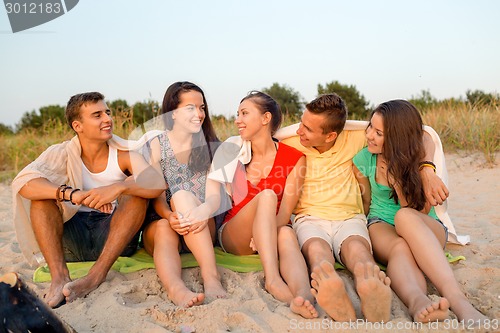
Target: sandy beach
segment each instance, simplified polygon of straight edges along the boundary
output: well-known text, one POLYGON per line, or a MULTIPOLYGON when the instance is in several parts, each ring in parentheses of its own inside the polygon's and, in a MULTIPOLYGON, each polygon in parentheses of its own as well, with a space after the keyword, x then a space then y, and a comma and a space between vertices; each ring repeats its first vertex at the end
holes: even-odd
MULTIPOLYGON (((308 320, 292 313, 286 305, 276 300, 263 289, 263 272, 237 273, 219 266, 223 285, 228 291, 228 298, 216 300, 197 307, 186 309, 176 307, 168 300, 155 271, 151 269, 127 274, 110 271, 106 280, 100 287, 86 297, 60 307, 54 311, 78 332, 305 332, 341 331, 358 332, 443 332, 467 332, 467 326, 452 321, 431 325, 414 325, 405 307, 393 292, 392 320, 383 326, 361 323, 344 326, 330 321, 322 310, 318 319, 308 320)), ((455 256, 462 255, 467 259, 451 264, 455 275, 465 293, 474 306, 489 318, 498 320, 488 327, 484 325, 476 331, 485 332, 500 331, 500 243, 500 219, 498 206, 500 197, 500 166, 488 167, 484 165, 484 158, 479 154, 462 156, 449 153, 446 157, 450 184, 449 213, 459 234, 471 235, 471 243, 465 246, 449 245, 445 249, 455 256)), ((32 278, 34 269, 27 264, 19 249, 12 223, 12 194, 8 184, 1 184, 0 192, 0 275, 10 272, 17 272, 23 281, 41 298, 47 291, 50 283, 33 283, 32 278)), ((202 292, 199 268, 183 269, 183 278, 189 287, 196 291, 202 292)), ((341 270, 341 275, 347 285, 360 319, 361 317, 359 299, 353 290, 352 275, 341 270)), ((436 294, 435 289, 429 284, 429 294, 436 294)))

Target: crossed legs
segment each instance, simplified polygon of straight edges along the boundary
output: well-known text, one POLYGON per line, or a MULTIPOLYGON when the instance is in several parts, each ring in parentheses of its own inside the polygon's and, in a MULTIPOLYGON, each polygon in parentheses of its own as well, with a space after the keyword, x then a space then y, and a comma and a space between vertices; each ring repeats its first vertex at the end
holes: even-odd
MULTIPOLYGON (((428 277, 443 297, 438 302, 430 302, 427 297, 427 301, 418 305, 417 298, 422 298, 421 294, 416 291, 411 292, 409 281, 399 281, 401 277, 396 278, 394 290, 399 289, 402 294, 401 298, 409 308, 416 321, 440 320, 448 317, 448 306, 457 316, 458 320, 483 320, 487 318, 473 307, 462 292, 455 278, 452 270, 443 253, 443 245, 445 241, 445 233, 441 224, 429 216, 409 208, 404 208, 399 210, 395 217, 395 231, 399 239, 395 244, 405 249, 405 259, 398 259, 396 251, 386 253, 389 265, 395 259, 406 266, 408 275, 417 282, 421 292, 426 296, 426 289, 424 274, 428 277)), ((400 266, 395 271, 405 271, 400 266)), ((391 268, 390 276, 395 274, 391 268)))
POLYGON ((425 277, 415 260, 408 245, 405 240, 397 235, 394 227, 386 223, 381 222, 371 225, 369 229, 376 258, 382 263, 386 264, 387 268, 386 272, 391 279, 391 287, 407 307, 413 320, 421 322, 426 321, 442 320, 448 317, 448 301, 444 299, 434 302, 429 299, 427 295, 427 287, 425 277))
MULTIPOLYGON (((146 250, 153 255, 158 275, 167 292, 169 298, 178 306, 189 307, 202 304, 206 298, 212 299, 225 297, 226 293, 221 284, 219 275, 217 270, 213 248, 213 237, 215 233, 213 219, 209 220, 209 225, 198 233, 189 233, 183 236, 186 244, 200 265, 205 293, 196 293, 187 288, 182 278, 182 270, 179 252, 180 244, 180 237, 165 218, 150 224, 145 228, 143 236, 146 250)), ((179 191, 174 194, 172 201, 176 202, 174 210, 184 213, 201 204, 192 193, 185 191, 179 191)))

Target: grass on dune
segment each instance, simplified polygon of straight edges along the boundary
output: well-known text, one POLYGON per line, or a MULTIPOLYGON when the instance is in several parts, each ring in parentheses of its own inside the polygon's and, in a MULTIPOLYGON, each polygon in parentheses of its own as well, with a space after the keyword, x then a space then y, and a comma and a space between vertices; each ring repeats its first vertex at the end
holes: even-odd
MULTIPOLYGON (((445 150, 453 152, 464 151, 468 153, 475 152, 482 152, 488 164, 495 164, 495 155, 500 149, 500 111, 498 107, 479 104, 473 105, 463 103, 456 105, 440 104, 430 108, 423 114, 424 123, 434 128, 440 136, 445 150)), ((10 181, 21 169, 32 161, 38 156, 49 146, 71 138, 75 133, 64 123, 56 120, 47 122, 41 129, 33 129, 25 130, 14 135, 0 135, 0 181, 10 181)), ((125 138, 134 128, 130 114, 126 112, 116 112, 114 117, 115 134, 125 138)), ((214 117, 213 124, 221 141, 232 135, 237 135, 237 131, 233 121, 229 121, 223 117, 214 117)), ((283 126, 298 122, 298 119, 285 118, 283 126)))

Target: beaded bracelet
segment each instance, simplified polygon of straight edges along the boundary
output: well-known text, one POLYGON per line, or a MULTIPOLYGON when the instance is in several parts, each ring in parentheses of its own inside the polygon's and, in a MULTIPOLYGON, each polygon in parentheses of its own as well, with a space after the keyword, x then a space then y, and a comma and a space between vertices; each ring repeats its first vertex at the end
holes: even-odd
POLYGON ((73 189, 70 193, 69 201, 70 201, 72 205, 74 205, 76 204, 72 201, 72 197, 75 192, 80 191, 80 189, 78 188, 73 189))

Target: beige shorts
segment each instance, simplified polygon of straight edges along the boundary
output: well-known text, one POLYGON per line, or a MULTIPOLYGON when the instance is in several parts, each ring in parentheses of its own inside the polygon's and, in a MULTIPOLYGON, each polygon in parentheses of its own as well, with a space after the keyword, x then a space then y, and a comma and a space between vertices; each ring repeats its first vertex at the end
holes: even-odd
POLYGON ((297 235, 299 244, 301 248, 308 239, 315 238, 320 238, 324 240, 328 243, 334 254, 337 261, 341 263, 340 252, 341 246, 344 240, 351 236, 357 235, 366 239, 370 246, 370 251, 372 251, 371 244, 366 224, 367 222, 365 215, 359 214, 350 219, 337 221, 331 220, 324 220, 324 219, 312 216, 302 216, 295 220, 293 224, 293 228, 297 235))

